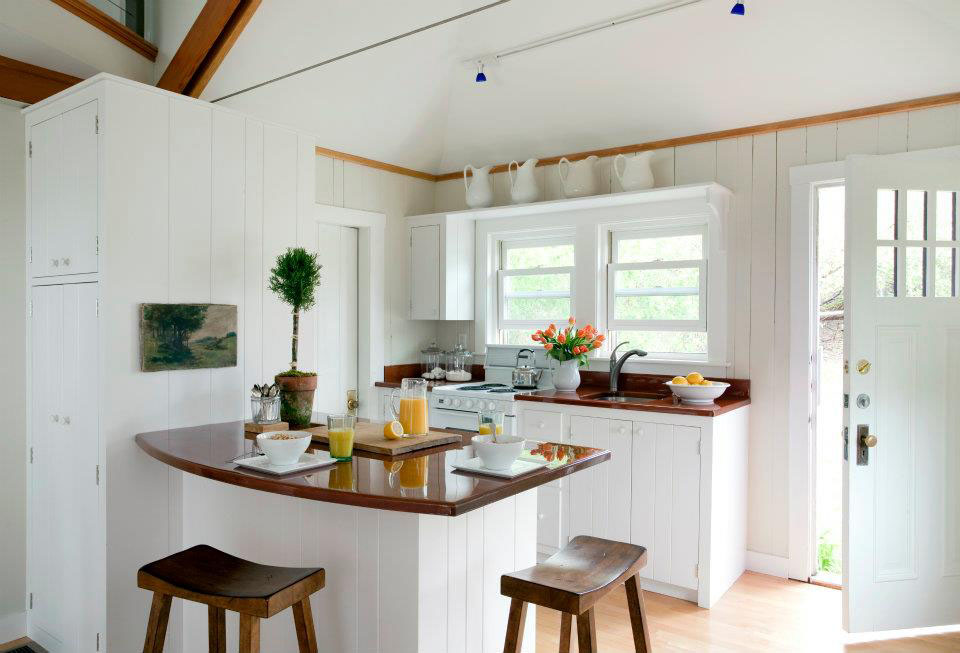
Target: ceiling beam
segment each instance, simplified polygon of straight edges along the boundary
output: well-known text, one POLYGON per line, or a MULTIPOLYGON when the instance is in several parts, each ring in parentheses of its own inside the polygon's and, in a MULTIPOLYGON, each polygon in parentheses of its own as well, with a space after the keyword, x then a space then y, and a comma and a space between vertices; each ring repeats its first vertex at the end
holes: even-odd
POLYGON ((262 0, 208 0, 158 82, 159 88, 195 97, 199 96, 216 71, 259 6, 262 0))
POLYGON ((129 28, 125 25, 94 6, 85 0, 51 0, 51 1, 132 49, 151 61, 155 61, 158 53, 157 47, 129 28))
POLYGON ((78 83, 83 80, 76 77, 5 57, 0 56, 0 97, 29 104, 35 103, 78 83))

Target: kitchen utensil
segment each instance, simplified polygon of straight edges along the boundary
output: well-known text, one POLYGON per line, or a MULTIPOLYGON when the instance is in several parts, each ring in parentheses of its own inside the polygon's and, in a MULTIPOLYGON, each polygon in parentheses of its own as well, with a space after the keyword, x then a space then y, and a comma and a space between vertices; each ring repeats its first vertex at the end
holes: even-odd
MULTIPOLYGON (((543 370, 527 363, 521 364, 520 360, 522 355, 527 353, 535 355, 534 349, 521 349, 517 354, 515 367, 511 375, 512 384, 514 388, 523 389, 536 389, 542 374, 543 370)), ((529 356, 524 356, 524 361, 529 361, 529 356)))

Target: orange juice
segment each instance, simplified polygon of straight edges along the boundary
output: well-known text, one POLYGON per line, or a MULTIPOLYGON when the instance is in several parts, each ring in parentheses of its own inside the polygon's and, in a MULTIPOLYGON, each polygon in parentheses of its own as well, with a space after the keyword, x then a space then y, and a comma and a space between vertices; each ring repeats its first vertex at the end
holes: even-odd
MULTIPOLYGON (((488 435, 492 434, 492 423, 485 423, 480 425, 479 424, 479 428, 478 435, 488 435)), ((502 435, 503 429, 503 425, 497 424, 495 430, 497 435, 502 435)))
POLYGON ((428 456, 423 456, 404 460, 399 470, 398 475, 401 488, 412 489, 425 487, 428 479, 428 456))
POLYGON ((429 430, 428 419, 428 410, 426 398, 400 398, 400 407, 398 419, 403 427, 404 435, 423 435, 427 434, 429 430))
POLYGON ((355 432, 354 428, 348 427, 338 428, 328 429, 328 438, 329 450, 331 457, 343 460, 351 459, 355 432))
POLYGON ((328 484, 331 489, 336 489, 350 491, 354 491, 354 475, 352 462, 341 462, 333 466, 330 471, 328 484))

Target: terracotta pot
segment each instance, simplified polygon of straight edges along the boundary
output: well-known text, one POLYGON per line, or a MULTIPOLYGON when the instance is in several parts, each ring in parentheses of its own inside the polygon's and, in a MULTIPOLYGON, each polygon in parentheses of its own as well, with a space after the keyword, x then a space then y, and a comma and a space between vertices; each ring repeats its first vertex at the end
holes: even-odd
POLYGON ((309 426, 312 419, 312 409, 317 383, 317 376, 287 376, 277 375, 274 380, 280 387, 281 404, 280 409, 280 420, 289 423, 291 429, 301 429, 309 426))

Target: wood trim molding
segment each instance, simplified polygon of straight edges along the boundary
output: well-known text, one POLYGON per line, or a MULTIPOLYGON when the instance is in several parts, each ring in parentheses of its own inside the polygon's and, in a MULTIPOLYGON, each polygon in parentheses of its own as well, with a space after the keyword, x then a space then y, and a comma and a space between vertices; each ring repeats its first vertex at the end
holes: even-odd
POLYGON ((338 151, 317 146, 315 149, 317 155, 326 156, 331 158, 350 162, 365 166, 403 175, 434 182, 438 180, 438 176, 433 174, 403 167, 338 151))
POLYGON ((0 96, 12 100, 32 104, 44 99, 78 83, 83 80, 76 77, 5 57, 0 56, 0 96))
MULTIPOLYGON (((828 123, 845 121, 960 103, 960 92, 956 92, 850 110, 755 125, 751 126, 624 146, 575 153, 539 159, 538 167, 557 164, 564 157, 571 161, 579 160, 594 155, 600 158, 699 143, 819 125, 828 123)), ((437 181, 460 179, 463 174, 462 170, 434 176, 437 181)), ((506 172, 508 163, 492 166, 490 173, 506 172)))
POLYGON ((199 96, 216 71, 260 4, 262 0, 207 0, 193 24, 157 84, 158 88, 195 97, 199 96))
POLYGON ((132 30, 85 0, 51 0, 51 1, 132 49, 151 61, 155 61, 158 53, 157 47, 132 30))

